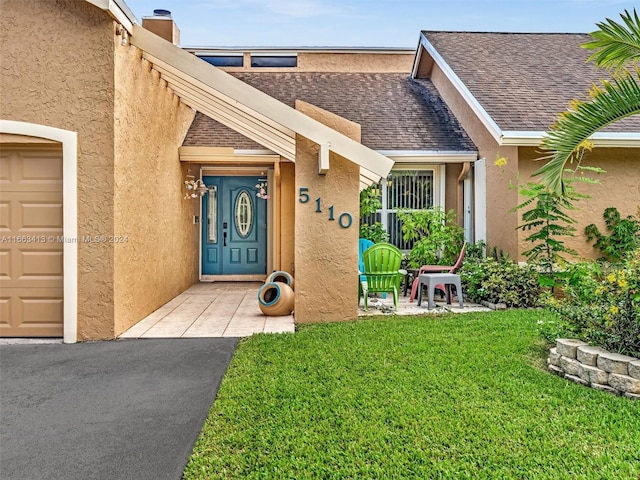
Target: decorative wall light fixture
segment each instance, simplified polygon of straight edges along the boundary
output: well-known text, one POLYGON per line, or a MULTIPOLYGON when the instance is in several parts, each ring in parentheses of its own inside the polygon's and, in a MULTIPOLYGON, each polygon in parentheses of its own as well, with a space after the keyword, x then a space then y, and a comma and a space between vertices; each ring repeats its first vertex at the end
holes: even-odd
POLYGON ((201 179, 197 179, 192 175, 186 175, 186 178, 184 182, 186 189, 186 194, 184 199, 189 199, 196 198, 204 196, 207 191, 207 187, 201 179))
POLYGON ((268 191, 267 187, 268 187, 267 179, 263 179, 259 179, 259 183, 255 185, 256 189, 257 189, 256 196, 259 198, 267 200, 269 198, 268 191))
POLYGON ((123 25, 119 25, 117 32, 121 37, 121 45, 126 47, 129 43, 129 35, 127 31, 123 25))

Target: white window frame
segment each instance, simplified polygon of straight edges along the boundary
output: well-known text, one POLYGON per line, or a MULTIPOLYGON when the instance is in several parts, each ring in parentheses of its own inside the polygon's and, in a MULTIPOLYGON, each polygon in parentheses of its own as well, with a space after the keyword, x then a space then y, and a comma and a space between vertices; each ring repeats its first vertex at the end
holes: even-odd
MULTIPOLYGON (((419 171, 423 172, 428 171, 433 171, 433 207, 440 206, 444 208, 445 202, 445 188, 446 176, 445 165, 427 165, 421 166, 397 164, 391 171, 419 171)), ((391 209, 387 208, 387 197, 388 193, 387 188, 382 188, 381 191, 382 196, 381 200, 383 207, 375 212, 380 215, 380 220, 383 228, 388 233, 388 215, 390 213, 397 213, 397 209, 391 209)))

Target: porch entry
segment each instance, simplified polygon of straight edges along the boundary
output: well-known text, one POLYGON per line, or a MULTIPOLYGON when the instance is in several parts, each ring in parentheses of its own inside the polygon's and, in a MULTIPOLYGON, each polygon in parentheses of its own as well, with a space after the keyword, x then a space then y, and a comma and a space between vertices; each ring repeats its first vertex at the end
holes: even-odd
POLYGON ((202 275, 235 275, 266 274, 267 244, 267 201, 257 196, 258 189, 255 187, 262 182, 267 182, 265 178, 250 176, 204 176, 203 180, 208 190, 202 199, 202 275))

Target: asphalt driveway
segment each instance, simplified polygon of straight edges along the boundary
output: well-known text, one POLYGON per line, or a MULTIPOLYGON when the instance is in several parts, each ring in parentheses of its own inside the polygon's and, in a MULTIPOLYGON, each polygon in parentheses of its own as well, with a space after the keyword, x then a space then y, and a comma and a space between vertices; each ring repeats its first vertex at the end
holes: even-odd
POLYGON ((194 339, 163 339, 131 340, 74 344, 0 345, 0 478, 25 480, 154 479, 179 480, 237 344, 236 338, 198 338, 194 339))

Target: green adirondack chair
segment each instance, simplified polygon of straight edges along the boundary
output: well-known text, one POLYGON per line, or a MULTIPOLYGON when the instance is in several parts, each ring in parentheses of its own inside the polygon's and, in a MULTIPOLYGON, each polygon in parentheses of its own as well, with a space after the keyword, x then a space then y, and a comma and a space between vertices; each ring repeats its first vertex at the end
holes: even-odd
POLYGON ((394 305, 397 311, 401 280, 404 274, 400 269, 402 257, 402 252, 396 247, 388 243, 378 243, 368 248, 363 254, 364 271, 360 274, 360 294, 364 299, 364 310, 366 311, 368 307, 368 293, 393 293, 394 305))

